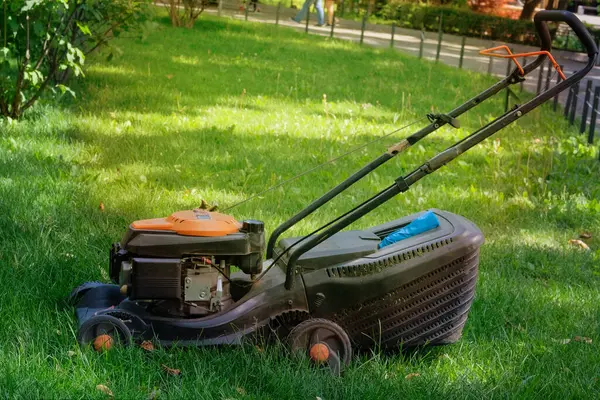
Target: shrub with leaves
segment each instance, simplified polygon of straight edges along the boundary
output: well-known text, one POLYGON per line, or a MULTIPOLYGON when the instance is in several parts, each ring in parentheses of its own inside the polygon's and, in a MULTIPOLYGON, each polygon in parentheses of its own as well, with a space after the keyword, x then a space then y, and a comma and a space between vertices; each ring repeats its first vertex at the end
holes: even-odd
POLYGON ((171 20, 172 26, 177 27, 182 27, 191 28, 194 26, 195 22, 208 4, 209 0, 161 0, 163 5, 168 8, 169 15, 171 20))
POLYGON ((86 55, 109 43, 111 39, 119 35, 124 31, 130 31, 146 20, 148 1, 116 0, 3 0, 0 6, 0 115, 14 119, 18 118, 39 99, 46 89, 62 94, 67 93, 74 94, 65 84, 71 76, 83 76, 82 69, 86 55))

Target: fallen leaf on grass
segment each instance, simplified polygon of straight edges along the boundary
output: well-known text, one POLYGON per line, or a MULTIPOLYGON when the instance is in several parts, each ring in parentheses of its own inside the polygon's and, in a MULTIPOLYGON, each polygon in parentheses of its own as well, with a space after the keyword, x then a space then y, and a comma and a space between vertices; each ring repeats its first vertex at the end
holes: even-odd
POLYGON ((237 387, 236 390, 237 393, 241 395, 245 395, 246 393, 245 389, 240 387, 237 387))
POLYGON ((70 357, 76 356, 75 355, 76 353, 74 351, 70 350, 68 351, 67 352, 67 356, 70 357))
POLYGON ((104 202, 100 202, 99 207, 98 207, 100 211, 104 211, 105 207, 103 203, 104 202))
POLYGON ((173 376, 179 376, 181 373, 182 372, 178 369, 171 368, 165 365, 166 364, 161 364, 161 366, 166 373, 173 376))
POLYGON ((556 343, 565 345, 566 344, 570 343, 571 339, 567 338, 565 339, 552 339, 552 341, 556 342, 556 343))
POLYGON ((592 344, 592 339, 588 337, 576 336, 574 337, 574 341, 579 342, 585 343, 588 344, 592 344))
POLYGON ((173 77, 173 75, 172 74, 168 74, 167 76, 166 74, 167 79, 172 79, 173 77))
POLYGON ((404 379, 408 380, 412 379, 421 375, 418 373, 410 373, 404 377, 406 378, 404 379))
POLYGON ((102 392, 110 397, 113 397, 113 392, 106 386, 102 384, 98 384, 96 387, 96 389, 102 392))
POLYGON ((572 239, 568 241, 569 244, 580 247, 582 249, 586 250, 590 250, 589 246, 581 240, 579 239, 572 239))
POLYGON ((152 342, 148 340, 144 341, 140 344, 140 346, 141 348, 147 351, 154 351, 154 346, 152 342))
POLYGON ((585 232, 581 232, 579 236, 580 239, 591 239, 592 237, 592 236, 591 232, 583 231, 585 232))

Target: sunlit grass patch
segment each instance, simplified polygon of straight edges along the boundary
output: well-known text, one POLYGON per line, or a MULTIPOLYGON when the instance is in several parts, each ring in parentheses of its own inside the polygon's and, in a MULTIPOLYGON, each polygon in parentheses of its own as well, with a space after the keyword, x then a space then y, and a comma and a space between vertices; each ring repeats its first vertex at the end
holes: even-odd
MULTIPOLYGON (((289 359, 282 348, 160 349, 150 355, 134 347, 102 356, 76 347, 75 320, 64 299, 72 288, 87 280, 105 281, 109 244, 120 239, 131 220, 169 215, 173 211, 197 206, 202 199, 227 207, 316 165, 412 122, 409 128, 228 212, 239 218, 264 219, 268 231, 413 130, 425 125, 427 112, 447 112, 495 82, 492 78, 409 57, 391 51, 362 48, 355 44, 303 35, 287 29, 206 17, 193 29, 171 29, 165 24, 143 41, 119 40, 123 55, 109 62, 100 54, 90 62, 86 78, 76 89, 78 99, 66 107, 41 106, 20 122, 0 126, 0 323, 0 395, 15 398, 105 397, 95 385, 107 385, 117 398, 146 398, 157 389, 161 398, 480 398, 497 397, 594 398, 600 389, 599 319, 600 315, 600 193, 598 152, 547 106, 538 109, 354 224, 361 228, 434 207, 456 212, 474 221, 485 234, 477 293, 464 335, 456 345, 396 354, 359 354, 341 379, 289 359), (590 252, 568 243, 582 232, 591 232, 590 252), (181 378, 165 376, 160 364, 183 370, 181 378), (592 339, 591 343, 573 339, 578 336, 592 339)), ((501 95, 461 117, 461 129, 445 127, 377 171, 290 231, 290 235, 307 233, 369 197, 503 111, 501 95)))

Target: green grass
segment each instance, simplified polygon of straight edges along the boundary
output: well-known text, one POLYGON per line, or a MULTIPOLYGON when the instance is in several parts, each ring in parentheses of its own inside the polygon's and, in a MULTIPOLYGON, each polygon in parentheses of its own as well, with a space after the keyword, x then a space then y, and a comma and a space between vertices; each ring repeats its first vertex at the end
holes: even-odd
MULTIPOLYGON (((107 398, 95 385, 106 384, 118 398, 145 398, 156 389, 160 398, 324 398, 598 398, 600 390, 600 251, 600 165, 595 147, 587 147, 571 128, 548 107, 542 107, 356 223, 355 227, 372 225, 434 206, 458 213, 476 222, 485 234, 476 298, 462 339, 455 345, 396 355, 368 354, 356 358, 344 376, 339 379, 292 360, 279 348, 161 349, 149 354, 135 347, 101 355, 79 349, 75 340, 76 320, 64 299, 71 289, 86 280, 107 280, 108 248, 125 232, 128 222, 197 206, 202 198, 226 206, 432 111, 448 111, 494 82, 491 78, 408 57, 392 51, 363 48, 353 44, 299 34, 287 29, 203 17, 193 30, 167 28, 166 24, 143 41, 121 40, 124 56, 107 63, 101 56, 91 62, 76 101, 40 106, 19 123, 2 125, 0 141, 0 398, 107 398), (589 253, 567 244, 583 230, 592 231, 589 253), (182 369, 182 377, 167 376, 160 364, 182 369), (592 338, 592 344, 574 341, 575 335, 592 338), (407 381, 408 373, 421 374, 407 381)), ((306 233, 347 209, 421 163, 427 157, 490 120, 503 109, 501 95, 461 118, 462 129, 444 128, 343 195, 289 234, 306 233)), ((230 211, 236 218, 262 218, 269 230, 409 132, 405 131, 288 186, 230 211)))

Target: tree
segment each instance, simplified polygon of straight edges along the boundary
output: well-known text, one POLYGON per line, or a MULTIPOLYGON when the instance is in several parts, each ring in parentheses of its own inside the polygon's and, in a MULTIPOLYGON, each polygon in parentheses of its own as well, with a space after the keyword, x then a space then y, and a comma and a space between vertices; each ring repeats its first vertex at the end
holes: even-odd
POLYGON ((160 0, 168 9, 171 22, 173 27, 181 27, 192 28, 194 25, 197 19, 204 10, 209 0, 160 0))
MULTIPOLYGON (((524 6, 519 19, 524 20, 531 20, 535 12, 535 8, 540 4, 541 0, 524 0, 524 6)), ((555 10, 553 9, 561 10, 565 10, 568 5, 568 0, 549 0, 546 6, 546 10, 555 10)))
POLYGON ((117 0, 3 0, 0 15, 2 40, 0 50, 0 115, 17 119, 38 100, 48 87, 54 91, 74 94, 65 84, 71 75, 83 76, 82 68, 85 60, 85 56, 108 44, 110 40, 144 20, 146 15, 148 1, 117 0))
POLYGON ((535 11, 536 6, 537 7, 541 0, 524 0, 524 4, 523 9, 519 18, 519 19, 524 20, 531 20, 535 11))
POLYGON ((504 7, 508 0, 469 0, 468 3, 469 6, 473 11, 493 15, 504 16, 505 12, 504 7))

